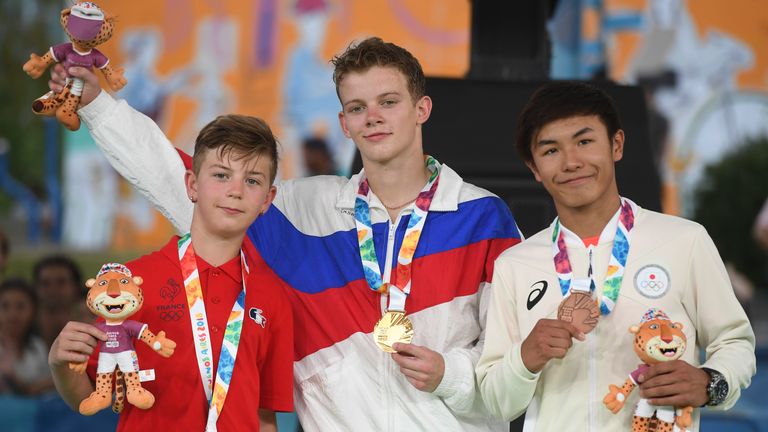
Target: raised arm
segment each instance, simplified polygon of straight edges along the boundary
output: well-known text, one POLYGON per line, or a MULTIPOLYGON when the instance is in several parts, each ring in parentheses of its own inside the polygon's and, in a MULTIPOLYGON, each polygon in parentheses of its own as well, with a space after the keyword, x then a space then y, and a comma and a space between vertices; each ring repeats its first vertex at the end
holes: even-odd
MULTIPOLYGON (((192 213, 192 204, 187 197, 184 182, 185 169, 177 151, 160 129, 151 119, 132 108, 123 100, 117 101, 98 88, 98 80, 94 73, 84 68, 71 67, 68 74, 83 79, 86 84, 78 113, 90 131, 93 138, 112 166, 170 220, 179 232, 189 231, 192 213)), ((57 66, 54 70, 51 89, 57 91, 57 82, 62 82, 63 68, 57 66)))

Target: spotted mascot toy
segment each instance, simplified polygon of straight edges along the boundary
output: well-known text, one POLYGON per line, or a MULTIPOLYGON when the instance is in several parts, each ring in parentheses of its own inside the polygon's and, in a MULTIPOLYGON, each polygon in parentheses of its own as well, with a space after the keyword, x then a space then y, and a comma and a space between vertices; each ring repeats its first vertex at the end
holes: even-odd
MULTIPOLYGON (((93 2, 80 2, 61 11, 60 22, 71 42, 59 44, 52 47, 42 56, 33 53, 22 68, 31 78, 38 79, 54 61, 60 63, 67 69, 75 65, 91 69, 95 67, 101 70, 111 90, 117 91, 123 88, 127 82, 123 75, 123 69, 114 69, 110 66, 108 58, 95 48, 109 40, 114 30, 115 18, 107 15, 93 2)), ((51 91, 34 101, 32 105, 33 112, 45 116, 55 116, 60 123, 70 130, 79 130, 80 120, 76 112, 80 102, 84 83, 79 78, 70 78, 64 89, 57 94, 51 91)))
MULTIPOLYGON (((113 410, 117 413, 122 411, 125 401, 141 409, 151 408, 154 403, 154 396, 140 385, 138 362, 134 348, 133 339, 140 339, 163 357, 171 357, 177 344, 166 337, 163 331, 153 334, 147 325, 127 318, 139 311, 143 303, 143 295, 140 285, 144 282, 140 276, 133 276, 126 266, 116 263, 107 263, 102 266, 96 278, 89 279, 85 284, 89 289, 86 300, 88 308, 95 314, 103 318, 105 322, 98 322, 94 325, 107 334, 107 341, 99 341, 99 354, 95 390, 79 405, 79 412, 84 415, 92 415, 112 404, 113 410), (115 399, 112 403, 112 392, 113 376, 115 377, 115 399)), ((86 370, 87 362, 72 363, 68 366, 77 373, 82 373, 86 370)))
MULTIPOLYGON (((631 373, 621 388, 615 385, 609 385, 609 392, 602 401, 610 411, 615 414, 621 410, 630 394, 637 385, 637 378, 653 364, 676 360, 682 356, 686 348, 687 338, 683 332, 683 325, 678 322, 673 322, 661 309, 651 308, 644 314, 639 325, 632 325, 628 331, 634 335, 634 351, 643 363, 636 370, 631 373)), ((670 432, 685 431, 692 421, 691 417, 692 407, 679 408, 668 406, 655 406, 650 404, 642 397, 637 404, 633 418, 632 432, 670 432)))

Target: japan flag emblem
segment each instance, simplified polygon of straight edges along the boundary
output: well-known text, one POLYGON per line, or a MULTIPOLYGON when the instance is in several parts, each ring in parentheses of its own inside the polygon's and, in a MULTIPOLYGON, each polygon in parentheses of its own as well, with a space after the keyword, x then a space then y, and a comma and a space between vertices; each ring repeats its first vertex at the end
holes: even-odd
POLYGON ((258 308, 252 307, 249 311, 249 317, 254 320, 255 323, 263 328, 265 328, 266 323, 267 319, 262 314, 262 310, 258 308))

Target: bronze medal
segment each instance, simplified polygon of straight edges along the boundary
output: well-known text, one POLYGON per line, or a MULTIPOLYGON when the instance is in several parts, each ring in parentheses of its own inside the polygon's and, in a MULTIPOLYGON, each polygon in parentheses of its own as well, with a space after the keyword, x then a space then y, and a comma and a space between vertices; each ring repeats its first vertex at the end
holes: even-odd
POLYGON ((569 296, 562 300, 558 308, 558 319, 572 324, 580 331, 586 334, 592 331, 597 324, 600 314, 600 310, 596 302, 589 293, 578 291, 572 291, 569 296))
POLYGON ((382 350, 389 353, 393 353, 397 352, 391 347, 395 342, 410 343, 413 338, 413 326, 410 320, 406 317, 404 312, 396 311, 387 311, 377 323, 374 328, 373 335, 374 341, 378 346, 382 350))

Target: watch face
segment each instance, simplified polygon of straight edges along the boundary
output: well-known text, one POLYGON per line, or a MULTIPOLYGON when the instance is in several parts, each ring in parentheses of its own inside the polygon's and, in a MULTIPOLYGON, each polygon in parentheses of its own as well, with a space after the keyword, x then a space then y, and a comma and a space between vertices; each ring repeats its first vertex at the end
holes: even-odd
POLYGON ((718 404, 723 402, 727 396, 728 392, 728 385, 725 379, 721 378, 715 385, 714 390, 715 397, 713 402, 718 404))

